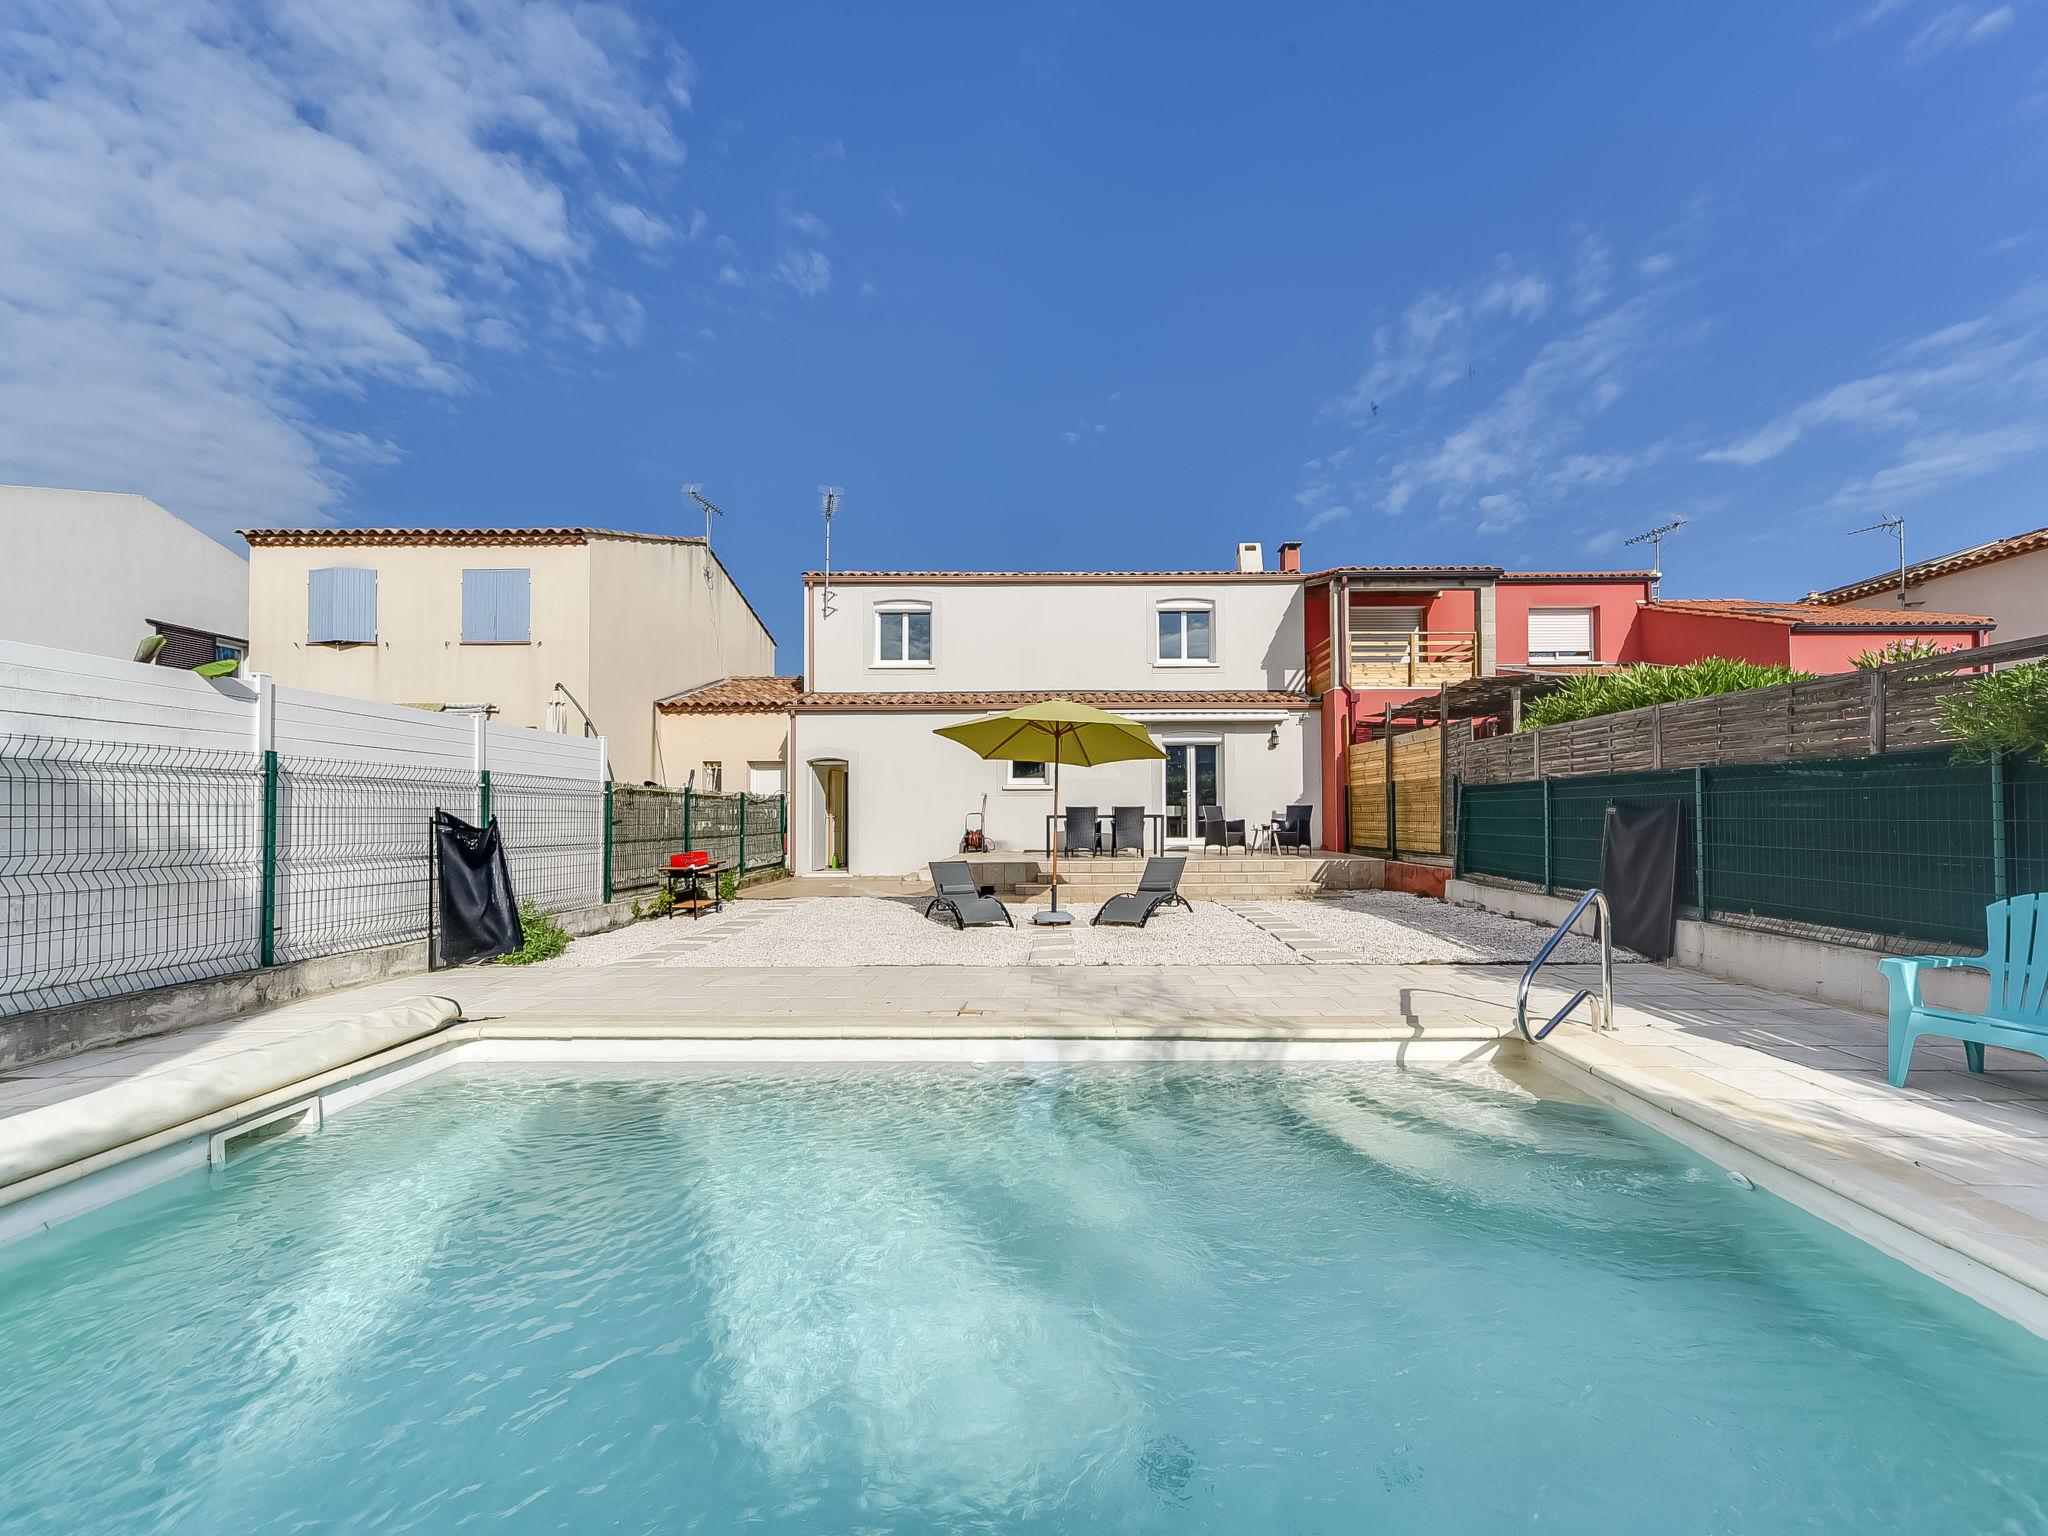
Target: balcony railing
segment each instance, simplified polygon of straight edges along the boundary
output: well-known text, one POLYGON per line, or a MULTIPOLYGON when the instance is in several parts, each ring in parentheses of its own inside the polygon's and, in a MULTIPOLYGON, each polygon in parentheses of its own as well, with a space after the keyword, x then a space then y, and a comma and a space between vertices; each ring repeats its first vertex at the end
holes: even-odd
POLYGON ((1355 687, 1431 685, 1460 681, 1477 675, 1478 651, 1476 633, 1463 631, 1413 630, 1399 633, 1352 633, 1349 649, 1349 683, 1355 687))

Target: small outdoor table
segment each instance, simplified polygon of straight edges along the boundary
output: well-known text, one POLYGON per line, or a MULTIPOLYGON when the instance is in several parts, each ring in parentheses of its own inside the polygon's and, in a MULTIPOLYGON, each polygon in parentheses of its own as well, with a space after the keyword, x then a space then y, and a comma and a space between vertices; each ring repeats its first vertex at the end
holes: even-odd
POLYGON ((672 866, 664 871, 666 887, 672 899, 668 915, 672 919, 677 910, 687 908, 694 920, 706 909, 716 912, 722 910, 719 879, 729 866, 721 861, 684 867, 672 866), (710 895, 706 896, 702 889, 702 882, 707 876, 711 879, 710 895))

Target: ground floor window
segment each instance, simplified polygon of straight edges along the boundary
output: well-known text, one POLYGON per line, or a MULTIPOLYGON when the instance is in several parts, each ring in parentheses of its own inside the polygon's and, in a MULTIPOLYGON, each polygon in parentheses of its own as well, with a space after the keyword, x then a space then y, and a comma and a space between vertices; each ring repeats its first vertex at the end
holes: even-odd
POLYGON ((1033 789, 1050 787, 1050 770, 1047 762, 1015 761, 1008 764, 1007 788, 1033 789))
POLYGON ((722 793, 722 762, 704 762, 699 786, 702 791, 708 793, 722 793))

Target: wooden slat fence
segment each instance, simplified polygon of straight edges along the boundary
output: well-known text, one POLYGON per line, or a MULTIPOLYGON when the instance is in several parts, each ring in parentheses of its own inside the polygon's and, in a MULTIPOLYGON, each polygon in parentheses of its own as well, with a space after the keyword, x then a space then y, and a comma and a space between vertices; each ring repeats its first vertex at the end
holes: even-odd
POLYGON ((1930 659, 1618 713, 1504 736, 1462 741, 1455 729, 1449 755, 1451 771, 1465 782, 1477 783, 1656 769, 1852 756, 1929 747, 1949 741, 1938 720, 1942 702, 1960 692, 1983 667, 2048 657, 2048 637, 2036 637, 1930 659))

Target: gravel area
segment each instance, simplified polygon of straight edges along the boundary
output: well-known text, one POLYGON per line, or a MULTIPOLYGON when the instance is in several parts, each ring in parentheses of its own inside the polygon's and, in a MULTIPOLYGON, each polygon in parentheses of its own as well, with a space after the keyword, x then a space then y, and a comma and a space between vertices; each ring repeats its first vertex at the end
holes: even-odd
MULTIPOLYGON (((924 901, 907 902, 876 898, 781 900, 766 917, 725 938, 660 962, 663 966, 688 968, 776 966, 842 967, 916 965, 1021 965, 1029 960, 1031 939, 1026 908, 1012 907, 1018 927, 983 926, 957 930, 948 922, 922 916, 924 901)), ((741 909, 757 914, 772 904, 741 905, 741 909)))
POLYGON ((1161 965, 1168 966, 1289 964, 1305 963, 1302 956, 1245 919, 1215 903, 1198 901, 1190 911, 1175 907, 1159 910, 1142 929, 1130 926, 1088 927, 1100 904, 1076 903, 1067 908, 1074 916, 1071 958, 1052 962, 1085 965, 1161 965))
MULTIPOLYGON (((1270 910, 1360 962, 1383 964, 1424 963, 1528 963, 1551 931, 1523 920, 1401 892, 1379 891, 1268 905, 1270 910)), ((1560 963, 1594 963, 1599 959, 1595 942, 1575 936, 1567 938, 1551 958, 1560 963)), ((1635 957, 1617 948, 1616 962, 1635 957)))

